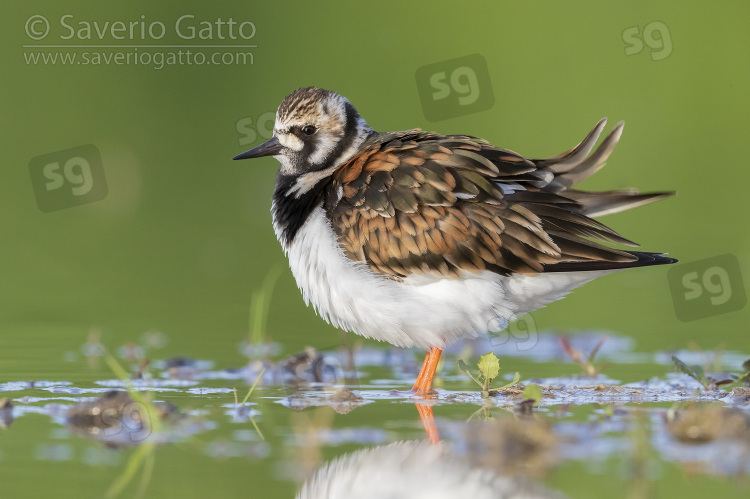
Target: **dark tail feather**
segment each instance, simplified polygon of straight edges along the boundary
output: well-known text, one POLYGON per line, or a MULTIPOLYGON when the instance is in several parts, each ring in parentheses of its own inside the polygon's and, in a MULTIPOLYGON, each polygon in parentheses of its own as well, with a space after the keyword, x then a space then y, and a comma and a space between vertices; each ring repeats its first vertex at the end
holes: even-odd
POLYGON ((562 194, 566 197, 575 200, 583 206, 583 213, 592 218, 616 213, 627 210, 647 204, 672 196, 676 192, 662 192, 648 193, 640 194, 636 189, 593 192, 569 189, 562 194))
POLYGON ((554 264, 544 265, 544 272, 565 272, 586 271, 609 270, 614 270, 648 266, 678 263, 677 259, 671 258, 662 253, 657 253, 633 251, 623 251, 637 258, 628 262, 593 261, 561 262, 554 264))
POLYGON ((636 189, 630 189, 596 192, 590 192, 572 189, 572 186, 588 178, 603 167, 620 139, 624 125, 623 121, 618 123, 610 134, 591 152, 606 123, 606 118, 601 120, 579 145, 568 151, 552 158, 531 160, 540 170, 553 173, 554 177, 543 189, 545 192, 558 194, 575 201, 583 207, 582 213, 589 217, 593 218, 623 211, 650 203, 675 194, 672 192, 660 192, 640 194, 636 189))

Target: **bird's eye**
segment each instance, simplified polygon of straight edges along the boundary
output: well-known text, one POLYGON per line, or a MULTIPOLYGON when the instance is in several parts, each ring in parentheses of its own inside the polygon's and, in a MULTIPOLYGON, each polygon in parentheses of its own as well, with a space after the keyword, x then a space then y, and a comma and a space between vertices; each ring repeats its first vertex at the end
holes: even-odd
POLYGON ((305 125, 301 130, 303 134, 308 135, 308 136, 314 134, 316 131, 316 127, 312 125, 305 125))

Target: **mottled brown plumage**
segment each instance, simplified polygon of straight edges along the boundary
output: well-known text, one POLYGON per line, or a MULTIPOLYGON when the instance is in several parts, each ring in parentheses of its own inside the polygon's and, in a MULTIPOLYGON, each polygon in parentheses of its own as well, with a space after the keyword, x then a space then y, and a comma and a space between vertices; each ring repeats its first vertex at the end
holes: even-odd
MULTIPOLYGON (((620 126, 584 161, 604 122, 600 123, 580 145, 554 158, 542 160, 529 160, 512 151, 493 146, 479 138, 462 135, 439 135, 418 129, 377 135, 351 160, 336 169, 327 190, 326 210, 348 258, 365 263, 374 271, 397 280, 417 272, 456 276, 463 270, 475 273, 488 270, 504 275, 513 273, 534 274, 578 265, 593 268, 611 268, 637 261, 639 257, 631 253, 603 246, 595 241, 638 245, 585 214, 604 200, 620 200, 629 206, 662 198, 670 193, 639 195, 633 191, 613 191, 602 193, 585 193, 567 188, 600 169, 619 137, 620 126)), ((618 211, 611 201, 605 204, 608 209, 618 211)))

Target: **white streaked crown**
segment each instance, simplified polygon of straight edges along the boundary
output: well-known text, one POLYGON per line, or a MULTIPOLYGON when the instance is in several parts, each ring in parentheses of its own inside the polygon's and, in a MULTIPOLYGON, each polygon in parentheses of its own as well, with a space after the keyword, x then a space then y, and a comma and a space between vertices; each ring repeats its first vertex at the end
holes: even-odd
POLYGON ((350 159, 373 131, 360 116, 348 100, 337 93, 313 87, 298 89, 283 100, 277 111, 274 129, 274 135, 284 147, 276 157, 281 162, 281 174, 302 176, 313 173, 317 180, 331 173, 334 169, 350 159))

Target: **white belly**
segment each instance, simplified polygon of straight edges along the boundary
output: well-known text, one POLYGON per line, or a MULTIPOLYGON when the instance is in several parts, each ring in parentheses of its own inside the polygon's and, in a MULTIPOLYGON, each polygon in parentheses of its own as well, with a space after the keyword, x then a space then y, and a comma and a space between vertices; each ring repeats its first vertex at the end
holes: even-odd
POLYGON ((519 275, 505 277, 489 272, 477 274, 466 273, 464 278, 459 280, 435 276, 415 275, 400 282, 385 278, 373 272, 365 265, 348 259, 337 243, 335 234, 322 208, 316 207, 289 247, 285 247, 293 274, 307 304, 312 304, 320 316, 333 325, 369 338, 385 341, 400 347, 441 347, 459 339, 498 330, 497 324, 506 325, 520 316, 561 298, 573 289, 600 276, 614 271, 551 273, 532 277, 519 275))

